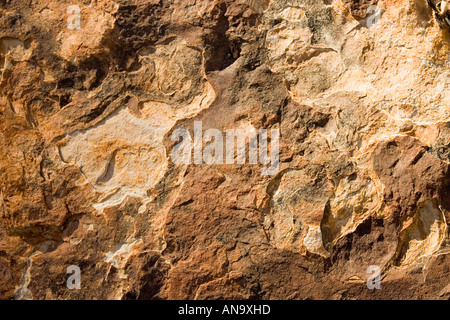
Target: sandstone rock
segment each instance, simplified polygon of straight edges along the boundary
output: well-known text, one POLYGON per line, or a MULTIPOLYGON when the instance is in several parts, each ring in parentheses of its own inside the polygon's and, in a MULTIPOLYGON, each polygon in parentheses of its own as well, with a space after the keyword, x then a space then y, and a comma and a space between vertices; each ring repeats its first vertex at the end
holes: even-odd
MULTIPOLYGON (((0 299, 449 299, 450 247, 449 227, 450 215, 450 34, 427 0, 329 1, 297 0, 157 0, 31 1, 0 0, 0 299), (245 134, 279 129, 279 170, 275 175, 261 176, 262 163, 203 163, 179 164, 171 156, 179 143, 172 135, 184 129, 193 138, 195 122, 218 133, 239 129, 245 134), (371 265, 380 269, 381 290, 371 290, 366 285, 371 265), (81 289, 67 288, 69 266, 77 266, 81 273, 81 289)), ((199 142, 202 148, 212 141, 199 142)))

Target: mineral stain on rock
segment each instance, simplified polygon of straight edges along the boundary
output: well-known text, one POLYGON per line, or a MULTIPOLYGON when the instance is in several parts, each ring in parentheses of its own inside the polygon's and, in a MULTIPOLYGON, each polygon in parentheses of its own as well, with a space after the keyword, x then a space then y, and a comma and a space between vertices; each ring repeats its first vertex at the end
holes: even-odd
POLYGON ((22 1, 0 1, 0 299, 450 299, 450 243, 450 94, 450 35, 443 25, 446 6, 425 0, 351 0, 322 1, 300 0, 170 0, 22 1), (185 129, 192 135, 196 121, 217 134, 233 129, 246 133, 279 130, 279 172, 273 176, 262 176, 259 164, 193 164, 177 165, 170 156, 177 143, 170 138, 175 130, 185 129), (80 290, 68 289, 66 268, 77 265, 82 273, 80 290), (381 290, 370 290, 366 284, 370 265, 381 269, 381 290), (360 27, 374 4, 383 11, 374 28, 360 27), (68 28, 78 10, 67 12, 68 6, 79 6, 79 28, 68 28))

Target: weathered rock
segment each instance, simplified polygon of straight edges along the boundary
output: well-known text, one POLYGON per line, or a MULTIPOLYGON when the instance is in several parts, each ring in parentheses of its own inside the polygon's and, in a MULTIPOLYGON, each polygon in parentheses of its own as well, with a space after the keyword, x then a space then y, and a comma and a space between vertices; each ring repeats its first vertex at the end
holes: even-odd
POLYGON ((297 0, 158 0, 34 1, 0 0, 0 299, 450 299, 450 225, 450 34, 427 0, 329 1, 297 0), (195 139, 195 125, 201 122, 203 133, 210 128, 225 135, 227 130, 238 129, 246 135, 264 130, 279 130, 279 171, 273 175, 261 175, 261 163, 227 164, 227 162, 179 164, 172 156, 179 143, 172 136, 183 129, 195 139), (372 266, 380 268, 381 290, 370 290, 366 284, 372 266), (69 266, 77 266, 81 273, 81 289, 68 288, 69 266))

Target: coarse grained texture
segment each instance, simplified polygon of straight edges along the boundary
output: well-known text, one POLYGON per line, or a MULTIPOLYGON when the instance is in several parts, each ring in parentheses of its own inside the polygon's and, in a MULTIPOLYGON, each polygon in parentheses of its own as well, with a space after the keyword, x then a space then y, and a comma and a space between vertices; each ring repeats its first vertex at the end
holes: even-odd
POLYGON ((436 17, 426 0, 73 0, 43 1, 0 0, 0 299, 450 299, 450 76, 450 31, 436 17), (261 176, 259 164, 176 164, 170 156, 177 142, 171 139, 173 133, 184 128, 194 133, 194 124, 201 121, 203 129, 279 130, 280 171, 274 176, 261 176), (73 264, 81 269, 81 290, 67 288, 67 268, 73 264), (381 290, 370 290, 366 284, 370 265, 381 269, 381 290), (74 5, 79 7, 80 27, 76 25, 74 5))

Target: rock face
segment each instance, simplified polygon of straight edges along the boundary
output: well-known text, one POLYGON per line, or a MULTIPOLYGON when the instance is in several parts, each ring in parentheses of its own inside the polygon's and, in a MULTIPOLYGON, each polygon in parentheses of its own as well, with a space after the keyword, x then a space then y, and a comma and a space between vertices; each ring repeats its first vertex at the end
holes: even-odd
MULTIPOLYGON (((450 33, 426 0, 323 0, 79 0, 40 1, 0 0, 0 299, 450 299, 450 33), (279 165, 275 174, 261 175, 261 162, 201 161, 179 163, 173 158, 181 141, 172 138, 185 131, 193 145, 202 147, 233 129, 246 135, 267 130, 271 153, 278 151, 279 165), (68 267, 77 266, 82 278, 78 289, 69 287, 68 267), (216 138, 200 143, 196 137, 199 122, 205 135, 208 129, 216 138), (367 285, 373 270, 379 270, 379 289, 367 285), (280 132, 276 150, 273 132, 280 132)), ((217 148, 211 155, 220 160, 217 148)), ((245 148, 250 152, 250 137, 245 148)))

